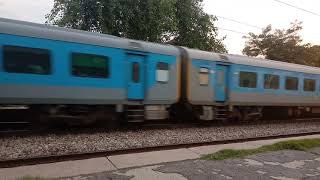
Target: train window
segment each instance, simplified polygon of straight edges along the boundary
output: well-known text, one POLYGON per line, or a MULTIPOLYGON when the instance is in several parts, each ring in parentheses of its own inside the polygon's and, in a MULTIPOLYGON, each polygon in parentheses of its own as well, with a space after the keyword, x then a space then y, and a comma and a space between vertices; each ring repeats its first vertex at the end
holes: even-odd
POLYGON ((209 84, 209 69, 207 68, 200 68, 199 75, 199 81, 201 86, 208 86, 209 84))
POLYGON ((133 62, 132 65, 132 82, 137 83, 139 83, 140 79, 140 66, 138 62, 133 62))
POLYGON ((298 90, 298 78, 294 77, 286 77, 285 85, 285 89, 288 90, 298 90))
POLYGON ((169 81, 169 67, 168 63, 160 62, 158 64, 157 62, 156 78, 158 82, 165 83, 169 81))
POLYGON ((257 73, 251 72, 240 72, 239 78, 240 76, 239 85, 241 87, 252 88, 256 88, 257 86, 257 73))
POLYGON ((29 48, 25 47, 11 46, 4 46, 3 49, 3 57, 4 69, 6 72, 13 73, 23 73, 30 74, 47 75, 51 74, 50 52, 49 50, 45 49, 29 48))
POLYGON ((279 89, 279 76, 277 75, 265 74, 264 77, 264 88, 267 89, 279 89))
POLYGON ((88 54, 76 53, 72 53, 72 75, 80 77, 99 78, 105 78, 109 77, 109 58, 104 56, 88 54))
POLYGON ((308 91, 313 92, 315 91, 316 83, 317 82, 313 79, 304 79, 304 91, 308 91))

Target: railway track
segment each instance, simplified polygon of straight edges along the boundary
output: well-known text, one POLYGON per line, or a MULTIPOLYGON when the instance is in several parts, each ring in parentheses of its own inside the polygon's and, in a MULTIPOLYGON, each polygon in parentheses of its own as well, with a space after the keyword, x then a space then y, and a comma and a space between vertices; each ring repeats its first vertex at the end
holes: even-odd
POLYGON ((145 147, 141 148, 125 149, 109 151, 99 151, 93 152, 79 153, 60 155, 44 156, 31 158, 21 159, 16 159, 6 160, 0 161, 0 168, 9 168, 21 166, 41 164, 50 163, 60 162, 64 161, 79 160, 92 158, 103 157, 114 155, 124 154, 137 153, 149 152, 153 151, 168 150, 183 148, 188 148, 195 147, 212 145, 227 144, 234 143, 247 142, 261 140, 278 139, 282 138, 297 137, 313 135, 319 135, 320 131, 314 131, 316 132, 301 133, 281 135, 268 136, 249 138, 215 141, 195 143, 176 144, 161 146, 145 147))
POLYGON ((45 127, 41 127, 40 129, 35 128, 30 122, 17 120, 15 121, 0 122, 0 137, 21 136, 45 135, 48 134, 60 134, 60 135, 72 133, 76 134, 86 132, 102 132, 110 130, 134 130, 138 129, 141 130, 160 129, 175 128, 208 127, 237 126, 244 126, 260 124, 281 124, 286 123, 307 122, 315 122, 320 121, 320 118, 299 118, 297 119, 273 120, 262 120, 250 122, 229 122, 209 121, 187 122, 172 122, 168 121, 160 122, 153 122, 141 124, 142 123, 132 123, 126 124, 116 128, 98 125, 95 125, 87 127, 66 127, 62 124, 56 124, 52 126, 45 127))
POLYGON ((8 121, 6 122, 0 122, 0 134, 10 134, 21 133, 30 132, 31 130, 31 123, 26 121, 8 121))

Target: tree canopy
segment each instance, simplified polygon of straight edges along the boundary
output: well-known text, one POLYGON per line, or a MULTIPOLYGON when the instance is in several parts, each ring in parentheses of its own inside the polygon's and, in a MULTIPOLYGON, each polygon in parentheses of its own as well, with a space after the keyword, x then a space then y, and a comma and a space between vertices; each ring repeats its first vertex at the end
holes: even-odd
POLYGON ((162 43, 170 43, 176 45, 210 51, 221 52, 227 52, 222 39, 218 39, 218 31, 214 24, 217 18, 208 14, 203 11, 203 7, 202 0, 54 0, 54 6, 50 13, 46 16, 48 23, 60 26, 89 31, 93 31, 123 37, 140 40, 162 43))
POLYGON ((243 50, 243 53, 249 56, 253 56, 255 57, 260 56, 269 59, 299 64, 314 66, 320 66, 320 46, 314 46, 308 43, 304 44, 303 40, 299 34, 299 31, 302 30, 302 22, 295 22, 291 23, 291 27, 285 30, 277 29, 272 29, 272 26, 270 25, 263 29, 262 33, 260 34, 249 33, 249 35, 244 37, 247 39, 245 47, 243 50))

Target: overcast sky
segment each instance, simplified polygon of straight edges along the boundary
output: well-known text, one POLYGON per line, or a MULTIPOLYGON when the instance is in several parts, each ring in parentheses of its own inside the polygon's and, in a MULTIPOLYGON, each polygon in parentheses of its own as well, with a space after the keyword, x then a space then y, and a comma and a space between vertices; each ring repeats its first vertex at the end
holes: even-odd
MULTIPOLYGON (((259 27, 264 27, 271 23, 276 28, 288 28, 291 22, 296 20, 303 21, 303 26, 304 28, 301 34, 305 42, 309 42, 315 44, 320 44, 320 17, 284 5, 272 0, 204 0, 204 7, 206 12, 210 14, 229 18, 259 27)), ((53 6, 53 0, 0 0, 0 17, 22 20, 40 23, 45 23, 45 15, 50 11, 53 6)), ((258 33, 262 31, 253 27, 243 25, 220 18, 216 24, 220 29, 220 36, 227 36, 226 40, 224 41, 230 53, 237 54, 241 54, 245 41, 240 33, 246 33, 251 32, 258 33), (227 31, 222 29, 227 29, 239 32, 237 33, 227 31)), ((283 1, 314 12, 320 14, 320 0, 281 0, 283 1)))

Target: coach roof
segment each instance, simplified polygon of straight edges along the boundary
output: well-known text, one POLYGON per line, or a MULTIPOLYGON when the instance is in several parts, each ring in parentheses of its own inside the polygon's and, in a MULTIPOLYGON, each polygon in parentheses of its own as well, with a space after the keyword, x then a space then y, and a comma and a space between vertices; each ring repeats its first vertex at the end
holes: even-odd
POLYGON ((0 33, 14 35, 32 37, 38 38, 55 40, 78 43, 94 45, 107 47, 120 48, 138 51, 155 53, 179 56, 179 50, 175 47, 171 45, 160 44, 121 38, 115 36, 103 34, 72 29, 53 26, 22 21, 0 18, 0 33))
POLYGON ((239 64, 252 66, 268 68, 284 70, 288 71, 292 71, 305 73, 316 74, 320 74, 320 68, 302 65, 272 60, 257 58, 250 57, 238 55, 222 54, 217 53, 209 52, 193 49, 189 49, 185 48, 189 54, 190 58, 195 59, 207 60, 214 61, 221 61, 226 63, 239 64))

